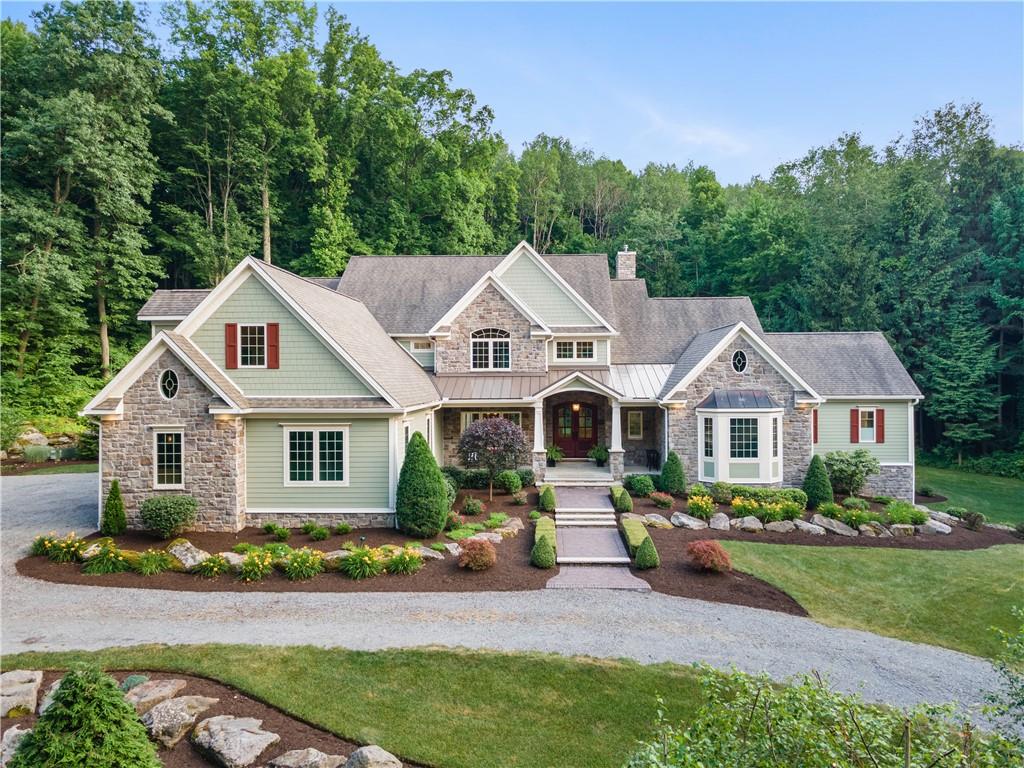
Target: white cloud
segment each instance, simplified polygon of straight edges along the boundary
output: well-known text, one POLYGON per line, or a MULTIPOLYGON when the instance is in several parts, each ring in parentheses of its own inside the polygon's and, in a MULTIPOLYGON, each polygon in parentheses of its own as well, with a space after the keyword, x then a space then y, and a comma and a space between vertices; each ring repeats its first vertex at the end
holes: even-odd
MULTIPOLYGON (((633 117, 643 117, 647 124, 639 131, 637 138, 657 136, 667 140, 680 147, 701 147, 714 150, 726 155, 738 155, 747 153, 750 149, 747 143, 728 131, 714 126, 692 121, 677 119, 669 115, 649 102, 632 98, 622 99, 628 106, 633 117)), ((635 120, 639 126, 641 121, 635 120)))

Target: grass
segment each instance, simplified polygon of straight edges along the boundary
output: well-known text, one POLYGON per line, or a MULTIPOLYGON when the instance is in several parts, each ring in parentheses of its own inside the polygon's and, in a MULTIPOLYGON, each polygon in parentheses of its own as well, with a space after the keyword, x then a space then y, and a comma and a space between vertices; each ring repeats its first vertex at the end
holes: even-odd
POLYGON ((1010 607, 1024 605, 1024 545, 1002 545, 974 551, 936 551, 856 547, 842 548, 767 544, 731 541, 723 543, 731 555, 734 567, 775 585, 796 599, 816 620, 829 625, 859 629, 911 641, 927 643, 985 657, 995 657, 1002 648, 992 628, 1014 629, 1010 607))
POLYGON ((953 505, 982 513, 992 522, 1014 525, 1024 521, 1024 481, 1014 479, 918 465, 916 469, 916 480, 918 488, 928 486, 937 493, 947 497, 949 501, 928 506, 941 510, 953 505))
POLYGON ((364 743, 376 743, 406 759, 447 768, 563 767, 594 768, 620 766, 641 738, 649 737, 656 717, 656 696, 662 695, 670 722, 693 716, 700 695, 692 668, 666 664, 646 666, 633 662, 565 658, 551 655, 420 649, 362 652, 308 647, 202 646, 147 646, 91 652, 27 653, 2 658, 3 668, 62 669, 77 661, 90 661, 110 670, 147 670, 189 673, 216 679, 342 737, 364 743))
POLYGON ((36 475, 44 475, 74 473, 91 473, 98 472, 98 463, 78 464, 73 464, 63 465, 59 463, 55 463, 18 473, 19 476, 36 475))

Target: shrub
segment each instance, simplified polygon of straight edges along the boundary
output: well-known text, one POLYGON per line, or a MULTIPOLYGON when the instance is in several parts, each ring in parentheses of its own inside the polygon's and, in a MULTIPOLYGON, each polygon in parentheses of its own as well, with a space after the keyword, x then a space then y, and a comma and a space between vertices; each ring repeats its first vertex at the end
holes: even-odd
POLYGON ((852 509, 864 511, 868 510, 870 507, 868 502, 863 499, 851 496, 842 500, 842 506, 848 509, 852 509))
POLYGON ((1014 528, 1014 535, 1020 538, 1024 539, 1024 522, 1018 522, 1014 528))
POLYGON ((461 434, 458 445, 458 454, 466 466, 478 465, 487 472, 488 479, 489 499, 493 500, 493 487, 496 475, 503 470, 514 470, 526 457, 528 450, 525 434, 520 426, 504 418, 499 417, 480 419, 470 424, 461 434))
POLYGON ((732 570, 731 560, 727 551, 716 540, 696 540, 688 543, 686 551, 688 556, 698 569, 717 572, 724 572, 732 570))
POLYGON ((342 536, 344 535, 348 535, 353 529, 351 525, 346 523, 340 523, 334 526, 333 531, 336 535, 342 536))
POLYGON ((655 506, 661 509, 670 509, 673 503, 673 499, 671 495, 659 492, 650 494, 649 498, 654 502, 655 506))
POLYGON ((525 506, 527 503, 527 497, 526 493, 522 491, 517 492, 512 494, 512 503, 517 506, 525 506))
POLYGON ((278 526, 275 522, 266 522, 262 527, 263 532, 266 534, 273 534, 276 530, 278 526))
POLYGON ((970 530, 975 531, 981 530, 986 521, 985 515, 979 512, 973 511, 965 511, 961 516, 964 526, 970 530))
POLYGON ((812 457, 801 488, 807 494, 807 506, 811 509, 815 509, 821 504, 834 501, 834 494, 827 470, 821 456, 816 454, 812 457))
POLYGON ((325 541, 330 535, 330 530, 324 526, 317 526, 309 532, 310 538, 315 541, 325 541))
POLYGON ((620 521, 621 530, 625 539, 630 556, 635 557, 637 551, 644 540, 649 538, 649 534, 646 528, 642 522, 636 519, 627 518, 620 521))
POLYGON ((249 552, 243 560, 240 568, 239 577, 243 582, 252 582, 261 580, 269 575, 273 569, 273 561, 276 557, 272 552, 264 550, 249 552))
POLYGON ((635 558, 635 567, 641 570, 652 569, 660 566, 660 559, 653 541, 649 536, 646 537, 637 550, 635 558))
POLYGON ((851 452, 845 451, 837 451, 826 453, 824 461, 833 489, 837 491, 844 491, 847 495, 854 496, 861 491, 868 476, 880 473, 880 462, 869 452, 861 447, 851 452))
POLYGON ((485 508, 485 506, 482 501, 473 497, 465 497, 462 508, 462 514, 466 516, 474 516, 482 514, 485 508))
POLYGON ((885 516, 890 524, 903 524, 922 525, 929 519, 929 515, 908 502, 904 501, 895 501, 885 507, 885 516))
POLYGON ((531 520, 538 520, 541 516, 541 512, 535 508, 528 513, 528 518, 531 520))
POLYGON ((733 511, 736 516, 757 516, 761 507, 761 503, 752 498, 741 496, 734 496, 731 506, 733 511))
POLYGON ((934 490, 931 486, 923 485, 917 488, 916 493, 921 496, 932 497, 934 496, 934 490))
POLYGON ((318 550, 309 548, 302 548, 291 552, 285 559, 283 570, 286 577, 291 581, 307 580, 323 572, 324 567, 323 558, 323 553, 318 550))
POLYGON ((734 502, 737 497, 751 499, 763 503, 773 503, 785 501, 797 502, 803 510, 807 507, 807 495, 803 490, 794 488, 764 488, 734 484, 730 486, 734 502))
POLYGON ((504 513, 493 513, 482 523, 486 529, 492 529, 500 527, 508 520, 508 515, 504 513))
POLYGON ((8 768, 89 768, 94 765, 109 768, 160 768, 155 746, 150 742, 145 728, 113 678, 94 667, 78 667, 68 672, 55 693, 51 704, 21 741, 8 768))
POLYGON ((311 534, 318 526, 317 522, 312 521, 308 521, 303 523, 300 529, 304 534, 311 534))
POLYGON ((539 508, 545 512, 552 513, 556 510, 557 500, 553 486, 546 484, 541 487, 539 498, 539 508))
POLYGON ((716 506, 711 496, 691 496, 687 502, 687 510, 690 515, 705 520, 709 519, 716 513, 716 506))
POLYGON ((140 508, 140 517, 145 527, 163 539, 169 539, 183 532, 194 524, 198 507, 198 501, 190 495, 163 495, 145 499, 140 508))
POLYGON ((557 549, 556 527, 554 521, 550 518, 542 517, 536 521, 535 525, 534 538, 535 543, 544 538, 548 539, 549 543, 553 550, 557 549))
POLYGON ((884 506, 896 500, 893 497, 881 495, 879 496, 873 496, 871 500, 876 503, 880 504, 884 506))
POLYGON ((444 530, 449 531, 463 527, 465 523, 461 515, 451 510, 445 523, 444 530))
POLYGON ((55 532, 52 531, 48 534, 41 534, 36 536, 33 540, 30 546, 30 554, 34 556, 46 556, 55 539, 55 532))
POLYGON ((515 494, 522 490, 523 484, 518 472, 514 470, 504 470, 495 475, 495 485, 510 494, 515 494))
POLYGON ((952 507, 947 507, 944 511, 945 513, 953 516, 962 519, 967 512, 967 508, 954 506, 952 507))
POLYGON ((785 520, 793 520, 802 516, 803 510, 796 502, 790 501, 778 501, 760 504, 758 509, 751 513, 764 523, 775 522, 785 520))
POLYGON ((219 554, 215 554, 205 559, 194 568, 194 572, 206 578, 215 578, 229 571, 231 567, 226 558, 219 554))
POLYGON ((535 475, 532 469, 519 469, 517 472, 520 478, 521 485, 524 489, 535 485, 535 475))
POLYGON ((232 547, 232 552, 244 555, 254 551, 262 551, 259 546, 246 542, 240 542, 232 547))
POLYGON ((670 451, 662 467, 660 477, 659 490, 674 495, 681 495, 685 492, 686 482, 685 473, 679 455, 673 451, 670 451))
POLYGON ((282 543, 286 541, 290 538, 291 533, 290 529, 280 526, 275 526, 273 533, 275 540, 282 543))
POLYGON ((287 557, 293 550, 290 546, 282 542, 271 542, 264 545, 260 550, 260 551, 268 553, 275 559, 281 559, 287 557))
POLYGON ((542 536, 536 540, 531 551, 530 561, 533 566, 543 569, 550 569, 556 566, 556 561, 555 552, 549 540, 546 536, 542 536))
POLYGON ((347 577, 358 580, 377 576, 384 572, 385 564, 375 550, 369 547, 364 546, 351 549, 349 557, 340 561, 340 569, 347 577))
POLYGON ((96 575, 118 573, 130 570, 130 565, 124 553, 117 548, 111 540, 101 544, 98 552, 85 563, 82 569, 84 573, 96 575))
POLYGON ((458 563, 459 567, 475 571, 487 570, 496 564, 497 558, 495 547, 490 541, 482 540, 469 540, 460 545, 462 550, 459 556, 458 563))
POLYGON ((122 692, 127 692, 140 685, 146 682, 150 679, 147 675, 137 674, 133 674, 125 677, 119 688, 122 692))
POLYGON ((453 508, 457 497, 458 487, 450 475, 443 475, 445 484, 446 498, 447 506, 449 510, 453 508))
POLYGON ((817 511, 824 516, 833 519, 840 519, 846 510, 841 505, 834 502, 827 502, 820 505, 817 511))
POLYGON ((422 434, 415 432, 407 445, 396 493, 396 515, 398 526, 405 534, 419 538, 428 538, 434 536, 442 530, 450 508, 448 501, 448 488, 434 458, 422 434))
POLYGON ((867 510, 855 509, 846 509, 840 519, 847 525, 856 530, 861 525, 870 522, 881 522, 881 516, 877 513, 867 510))
POLYGON ((104 504, 100 532, 107 536, 116 536, 124 533, 127 528, 127 523, 124 505, 120 489, 119 480, 113 479, 111 486, 104 504))
POLYGON ((656 490, 653 480, 650 475, 642 474, 628 475, 624 481, 624 485, 634 496, 645 497, 656 490))
POLYGON ((409 548, 403 548, 388 559, 386 566, 387 573, 401 575, 407 575, 412 574, 418 571, 423 567, 424 561, 422 555, 418 552, 409 548))
POLYGON ((697 482, 689 485, 686 491, 687 496, 697 495, 702 496, 708 496, 709 492, 704 484, 697 482))
POLYGON ((632 499, 628 492, 623 487, 613 486, 611 492, 614 510, 618 513, 622 514, 631 513, 634 507, 632 499))
POLYGON ((169 553, 162 550, 149 549, 140 553, 135 563, 135 570, 140 574, 144 576, 152 576, 170 570, 173 565, 173 560, 169 553))
POLYGON ((717 481, 710 486, 710 494, 713 500, 719 504, 730 504, 733 497, 733 493, 730 484, 722 481, 717 481))

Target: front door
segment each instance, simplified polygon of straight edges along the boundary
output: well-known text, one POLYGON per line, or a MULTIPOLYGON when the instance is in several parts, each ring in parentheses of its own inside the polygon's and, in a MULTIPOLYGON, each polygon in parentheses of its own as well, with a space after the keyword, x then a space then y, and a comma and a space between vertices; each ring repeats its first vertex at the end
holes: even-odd
POLYGON ((554 442, 565 454, 565 458, 586 458, 588 452, 596 443, 595 408, 591 405, 578 403, 557 405, 555 409, 555 433, 554 442))

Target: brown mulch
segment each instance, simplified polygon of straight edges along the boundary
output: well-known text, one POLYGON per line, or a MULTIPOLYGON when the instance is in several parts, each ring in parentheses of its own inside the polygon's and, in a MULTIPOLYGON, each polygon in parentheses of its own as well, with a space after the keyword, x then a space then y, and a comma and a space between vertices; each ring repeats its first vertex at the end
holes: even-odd
POLYGON ((940 495, 923 495, 919 493, 915 493, 915 503, 922 504, 939 503, 947 501, 947 497, 940 495))
MULTIPOLYGON (((252 717, 263 721, 263 729, 280 735, 281 741, 261 753, 259 765, 288 751, 313 747, 327 754, 347 756, 361 746, 345 740, 291 716, 265 703, 247 696, 226 685, 204 678, 181 674, 144 672, 151 680, 166 679, 185 679, 188 684, 179 695, 198 695, 220 699, 218 703, 198 716, 196 722, 218 715, 232 715, 240 717, 252 717)), ((187 736, 172 749, 160 748, 158 755, 165 768, 209 768, 210 763, 202 757, 187 736)), ((18 718, 3 718, 0 727, 5 733, 9 726, 16 724, 30 728, 39 717, 34 714, 18 718)), ((40 691, 40 700, 50 684, 62 676, 64 672, 46 671, 40 691)), ((119 682, 128 676, 128 672, 111 672, 119 682)), ((418 768, 414 763, 403 763, 408 768, 418 768)))
POLYGON ((44 461, 40 462, 8 461, 0 463, 0 475, 7 476, 13 476, 27 473, 41 468, 48 467, 90 464, 97 464, 97 459, 75 459, 71 460, 62 460, 58 462, 44 461))
MULTIPOLYGON (((475 572, 458 567, 456 559, 446 551, 444 560, 427 559, 419 572, 409 575, 388 575, 357 581, 338 573, 326 573, 307 581, 290 581, 277 570, 262 581, 246 584, 228 573, 211 580, 192 574, 169 572, 147 577, 132 572, 97 575, 84 574, 80 566, 54 563, 41 556, 23 558, 16 563, 17 571, 25 576, 58 583, 190 591, 285 592, 407 592, 517 591, 541 589, 558 570, 539 570, 528 563, 533 542, 532 525, 527 516, 536 503, 537 493, 529 494, 527 506, 514 506, 507 494, 496 494, 493 502, 488 502, 486 491, 463 491, 457 500, 456 509, 461 510, 464 497, 471 495, 484 500, 486 509, 480 516, 464 518, 469 522, 483 522, 491 512, 501 512, 523 520, 525 529, 495 546, 498 556, 496 565, 485 571, 475 572)), ((307 547, 328 551, 339 549, 346 540, 358 545, 379 546, 385 544, 403 545, 412 539, 393 528, 355 529, 345 536, 333 535, 319 543, 295 528, 286 543, 293 548, 307 547)), ((245 542, 262 545, 276 540, 258 528, 246 528, 236 533, 214 532, 196 532, 185 535, 192 544, 210 553, 229 551, 238 543, 245 542)), ((114 537, 119 548, 141 551, 151 547, 160 548, 166 543, 141 530, 114 537)), ((427 547, 434 541, 451 542, 443 536, 418 541, 427 547)), ((95 532, 87 538, 99 538, 95 532)))

